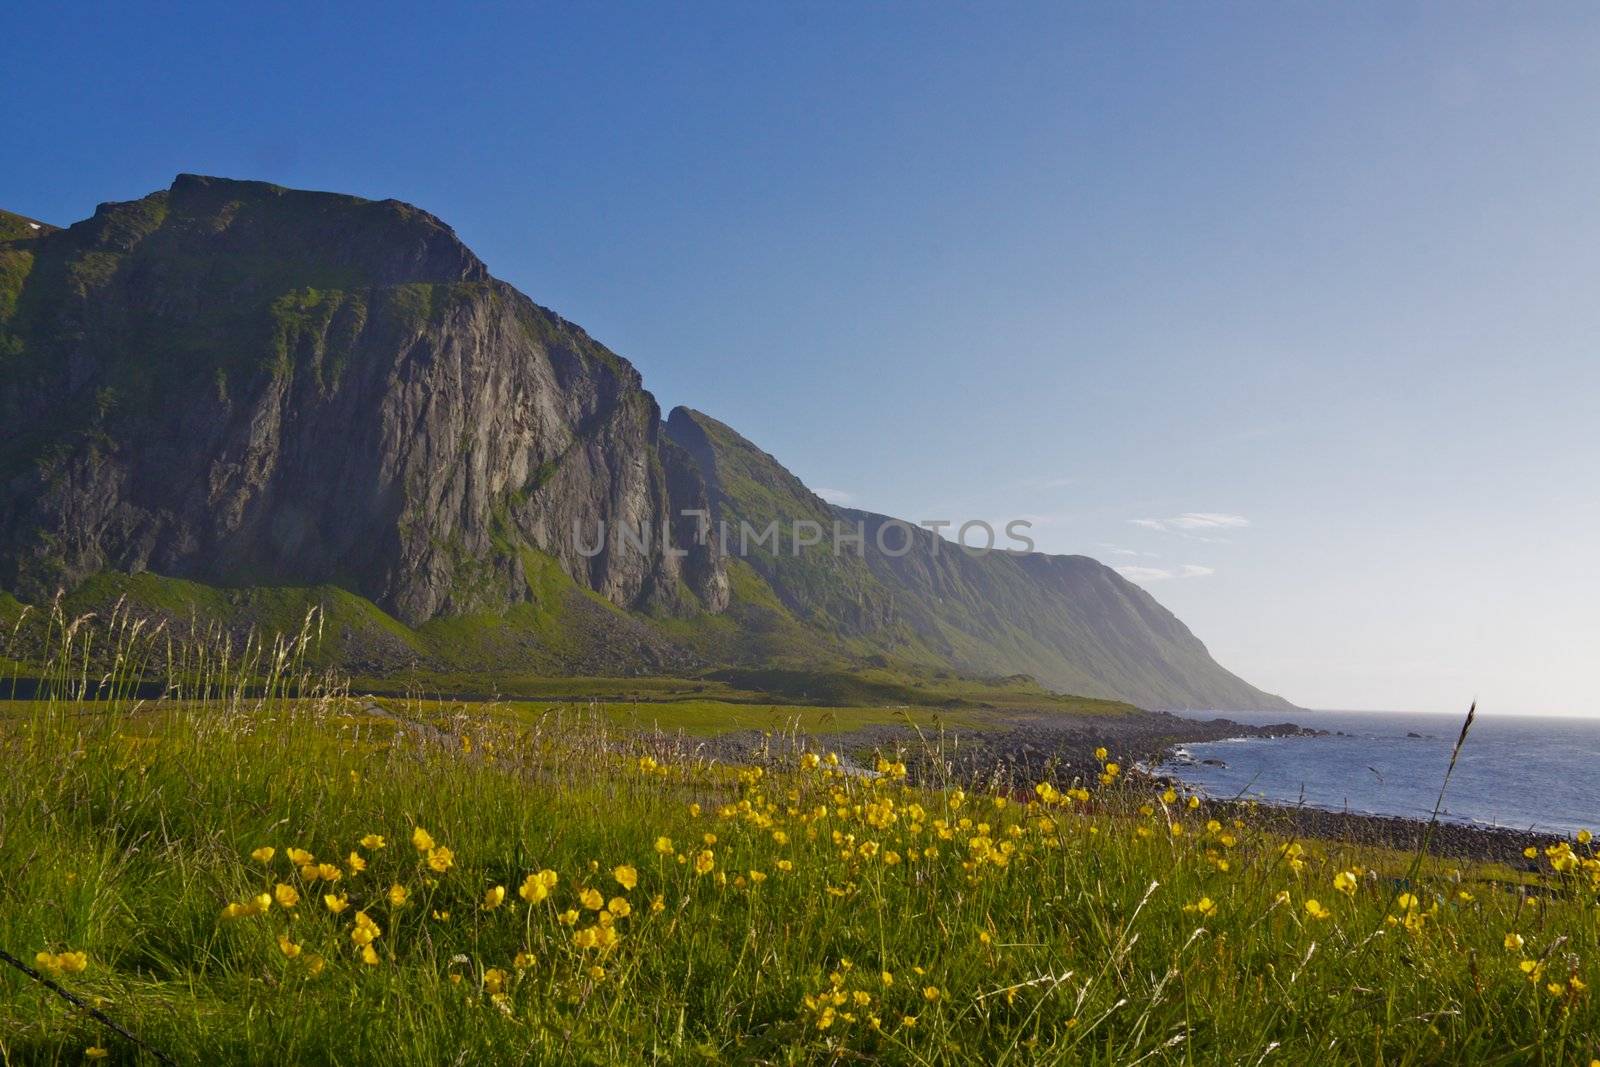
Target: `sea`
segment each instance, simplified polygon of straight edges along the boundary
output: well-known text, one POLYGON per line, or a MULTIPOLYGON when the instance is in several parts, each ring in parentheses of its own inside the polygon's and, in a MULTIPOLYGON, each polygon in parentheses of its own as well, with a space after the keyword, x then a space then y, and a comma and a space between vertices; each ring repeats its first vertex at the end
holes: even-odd
MULTIPOLYGON (((1215 798, 1247 797, 1332 810, 1427 819, 1431 816, 1465 715, 1370 712, 1307 711, 1295 713, 1187 712, 1196 719, 1225 718, 1261 726, 1287 721, 1328 732, 1328 736, 1236 739, 1178 746, 1160 770, 1215 798)), ((1479 715, 1473 724, 1444 797, 1440 818, 1481 825, 1571 834, 1584 828, 1600 832, 1600 719, 1479 715)))

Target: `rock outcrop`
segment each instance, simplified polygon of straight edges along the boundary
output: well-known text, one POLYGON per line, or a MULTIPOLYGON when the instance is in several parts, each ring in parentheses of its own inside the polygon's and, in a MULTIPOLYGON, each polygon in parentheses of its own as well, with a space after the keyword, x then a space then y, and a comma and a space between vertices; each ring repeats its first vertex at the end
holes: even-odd
POLYGON ((10 428, 0 454, 0 586, 37 598, 103 569, 143 570, 225 584, 340 584, 362 593, 408 624, 514 602, 529 595, 521 552, 529 547, 555 557, 567 573, 616 605, 653 612, 718 611, 726 602, 726 579, 713 547, 691 545, 683 558, 664 551, 660 530, 706 500, 693 464, 660 434, 659 410, 633 367, 575 326, 495 279, 443 222, 405 204, 181 175, 169 189, 134 202, 102 205, 85 223, 0 246, 5 289, 0 292, 0 419, 10 428), (591 558, 572 534, 602 524, 654 531, 650 552, 623 547, 615 535, 591 558))

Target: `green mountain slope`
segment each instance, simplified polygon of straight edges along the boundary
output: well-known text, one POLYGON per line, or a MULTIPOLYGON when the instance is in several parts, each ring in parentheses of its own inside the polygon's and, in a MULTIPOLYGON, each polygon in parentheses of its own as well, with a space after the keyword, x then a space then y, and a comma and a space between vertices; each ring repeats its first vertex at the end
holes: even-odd
POLYGON ((826 504, 777 461, 723 423, 681 407, 670 414, 666 430, 701 467, 726 557, 743 561, 770 592, 770 614, 790 618, 849 647, 931 667, 943 665, 982 675, 1029 674, 1053 689, 1162 707, 1289 708, 1287 701, 1257 689, 1218 665, 1191 631, 1144 590, 1090 557, 994 552, 973 556, 929 531, 906 524, 884 531, 889 517, 826 504), (823 544, 794 550, 788 531, 797 519, 827 531, 823 544), (859 551, 850 542, 836 555, 831 544, 836 522, 841 533, 864 532, 859 551), (754 536, 776 520, 783 535, 781 544, 755 543, 754 536), (908 532, 912 538, 910 550, 899 554, 908 532))

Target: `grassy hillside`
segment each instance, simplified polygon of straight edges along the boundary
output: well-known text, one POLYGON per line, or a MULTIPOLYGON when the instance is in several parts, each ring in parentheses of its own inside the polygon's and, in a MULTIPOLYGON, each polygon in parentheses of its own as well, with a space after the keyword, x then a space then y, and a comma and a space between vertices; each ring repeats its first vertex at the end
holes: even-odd
MULTIPOLYGON (((183 1064, 805 1062, 1170 1064, 1295 1062, 1300 1064, 1585 1063, 1600 1054, 1595 896, 1600 867, 1587 840, 1551 849, 1535 877, 1283 837, 1127 781, 1110 755, 1100 780, 1058 787, 998 779, 993 793, 900 778, 897 753, 884 753, 876 773, 849 772, 800 737, 761 766, 729 766, 655 736, 637 736, 559 709, 536 718, 468 708, 443 721, 420 706, 376 713, 333 690, 287 696, 299 651, 286 647, 278 686, 225 703, 39 702, 0 715, 0 734, 11 756, 0 796, 0 947, 134 1035, 130 1042, 15 967, 0 967, 0 1054, 7 1063, 155 1063, 153 1049, 183 1064)), ((55 677, 73 678, 71 646, 55 677)))
MULTIPOLYGON (((617 703, 711 701, 733 704, 932 709, 993 708, 1118 714, 1132 709, 1128 704, 1053 693, 1026 677, 977 678, 944 669, 892 664, 858 649, 854 658, 806 627, 778 631, 787 643, 786 652, 762 651, 772 632, 741 610, 684 620, 642 618, 624 611, 571 581, 551 558, 528 549, 522 554, 530 600, 498 612, 436 619, 412 629, 366 599, 336 586, 223 588, 152 574, 105 573, 92 578, 54 605, 39 609, 0 592, 0 693, 8 677, 36 677, 64 620, 85 616, 142 619, 176 638, 228 636, 236 648, 250 636, 295 635, 314 615, 316 638, 303 650, 308 667, 338 670, 361 692, 602 701, 617 703), (766 654, 764 667, 720 667, 766 654)), ((106 647, 89 652, 97 670, 109 666, 106 647)), ((734 573, 751 573, 742 563, 734 573)))
POLYGON ((1090 557, 994 552, 972 556, 924 529, 912 529, 909 551, 902 551, 908 528, 885 516, 828 505, 771 456, 729 427, 700 413, 679 407, 668 420, 668 430, 695 460, 709 487, 713 514, 725 527, 727 551, 748 571, 736 586, 731 616, 754 633, 769 635, 767 656, 802 654, 822 636, 847 655, 862 659, 878 656, 930 670, 946 667, 974 675, 1029 675, 1057 691, 1128 700, 1150 707, 1291 708, 1283 699, 1262 692, 1218 665, 1187 627, 1140 588, 1090 557), (823 531, 823 545, 795 550, 791 533, 797 521, 823 531), (836 528, 843 533, 865 532, 862 549, 831 550, 836 528), (759 537, 774 522, 781 538, 776 544, 759 537))

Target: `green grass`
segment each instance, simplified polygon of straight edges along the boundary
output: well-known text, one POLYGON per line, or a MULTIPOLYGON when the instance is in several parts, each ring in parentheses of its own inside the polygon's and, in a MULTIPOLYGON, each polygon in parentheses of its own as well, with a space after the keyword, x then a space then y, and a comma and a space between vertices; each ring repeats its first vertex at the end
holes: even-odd
MULTIPOLYGON (((0 783, 0 946, 28 961, 85 952, 84 970, 61 969, 57 980, 181 1064, 762 1062, 1292 1064, 1586 1063, 1597 1054, 1597 971, 1596 859, 1579 844, 1572 872, 1519 877, 1341 844, 1289 843, 1248 823, 1209 826, 1206 813, 1121 780, 1056 798, 1000 777, 992 794, 896 779, 891 752, 878 778, 808 764, 806 731, 784 733, 761 767, 733 767, 650 732, 628 709, 391 703, 387 712, 296 679, 305 649, 295 642, 269 651, 266 690, 221 701, 37 701, 0 720, 9 765, 0 783), (299 902, 230 920, 223 911, 283 885, 299 902), (517 887, 545 868, 559 876, 547 899, 525 903, 517 887), (410 842, 418 826, 453 854, 442 872, 410 842), (595 890, 618 937, 613 948, 586 947, 603 920, 583 891, 595 890), (382 928, 367 964, 352 937, 360 911, 382 928), (338 868, 338 882, 288 862, 292 846, 338 868), (322 903, 329 892, 350 902, 338 915, 322 903), (637 885, 619 884, 616 866, 635 868, 637 885)), ((155 1060, 11 968, 0 968, 0 1063, 79 1063, 92 1045, 124 1064, 155 1060)), ((701 700, 666 706, 683 730, 738 715, 765 729, 764 709, 701 700)), ((88 624, 61 638, 50 676, 60 690, 72 686, 88 624)), ((808 729, 885 711, 781 708, 808 729)), ((127 627, 106 634, 128 663, 157 652, 127 627)), ((183 661, 228 688, 216 650, 190 650, 183 661)))
MULTIPOLYGON (((758 731, 774 735, 831 735, 852 733, 868 726, 912 726, 933 732, 944 728, 977 726, 975 714, 949 714, 926 708, 904 709, 864 706, 820 706, 728 701, 711 699, 684 699, 654 702, 592 702, 576 710, 602 715, 607 724, 641 734, 681 734, 701 738, 743 731, 758 731)), ((512 701, 478 710, 478 716, 533 721, 563 711, 570 716, 573 710, 547 703, 512 701)))

